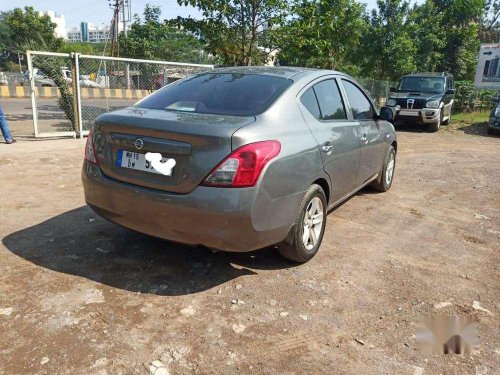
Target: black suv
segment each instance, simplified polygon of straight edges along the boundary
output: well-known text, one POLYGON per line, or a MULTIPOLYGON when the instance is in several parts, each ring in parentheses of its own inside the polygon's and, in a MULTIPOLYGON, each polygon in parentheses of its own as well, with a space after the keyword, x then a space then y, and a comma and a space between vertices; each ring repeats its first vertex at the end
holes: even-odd
POLYGON ((399 122, 408 122, 421 124, 427 126, 428 130, 434 132, 438 131, 441 124, 448 124, 451 119, 451 112, 455 93, 453 77, 450 73, 415 73, 401 77, 398 88, 391 88, 389 97, 386 102, 386 106, 392 108, 395 125, 399 122))

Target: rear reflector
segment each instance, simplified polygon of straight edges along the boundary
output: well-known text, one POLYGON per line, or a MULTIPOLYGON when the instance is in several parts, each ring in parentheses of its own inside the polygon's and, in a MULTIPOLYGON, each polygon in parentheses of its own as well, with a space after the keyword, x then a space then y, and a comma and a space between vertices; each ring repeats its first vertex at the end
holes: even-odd
POLYGON ((97 164, 97 160, 95 155, 95 151, 93 143, 93 130, 92 128, 89 132, 86 143, 85 150, 85 159, 90 162, 96 164, 97 164))
POLYGON ((279 154, 281 149, 281 144, 277 141, 264 141, 246 145, 236 150, 223 160, 205 179, 202 184, 205 186, 230 187, 250 187, 255 186, 263 169, 268 162, 279 154))

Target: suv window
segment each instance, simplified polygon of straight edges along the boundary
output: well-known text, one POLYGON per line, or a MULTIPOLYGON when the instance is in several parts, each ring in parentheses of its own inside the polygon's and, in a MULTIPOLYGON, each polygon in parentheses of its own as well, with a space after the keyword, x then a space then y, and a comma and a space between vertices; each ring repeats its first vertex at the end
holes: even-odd
POLYGON ((141 108, 222 115, 251 116, 264 112, 292 83, 290 79, 275 76, 254 74, 226 73, 206 73, 193 76, 167 86, 157 91, 140 102, 135 106, 141 108))
POLYGON ((321 114, 316 96, 312 87, 311 87, 303 94, 301 98, 301 102, 312 115, 317 119, 321 119, 321 114))
POLYGON ((320 82, 313 86, 319 103, 319 107, 321 111, 321 118, 324 120, 336 120, 347 119, 346 111, 339 89, 335 80, 333 79, 330 79, 320 82))
POLYGON ((370 101, 369 101, 364 93, 355 85, 349 81, 343 79, 342 81, 352 112, 354 120, 364 120, 368 119, 372 120, 374 117, 374 111, 370 101))
POLYGON ((399 87, 399 91, 409 91, 417 92, 434 93, 439 94, 444 92, 444 86, 445 82, 443 77, 427 77, 414 76, 410 77, 403 77, 400 82, 399 87))

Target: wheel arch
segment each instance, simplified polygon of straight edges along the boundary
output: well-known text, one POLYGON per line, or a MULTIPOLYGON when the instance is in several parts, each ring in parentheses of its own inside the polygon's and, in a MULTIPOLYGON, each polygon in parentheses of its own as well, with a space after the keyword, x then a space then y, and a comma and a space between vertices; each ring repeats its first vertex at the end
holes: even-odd
POLYGON ((319 185, 323 190, 325 194, 327 203, 328 205, 330 201, 330 187, 328 183, 325 178, 318 178, 312 183, 319 185))
POLYGON ((397 153, 397 142, 395 139, 391 144, 392 148, 393 146, 395 150, 397 153))

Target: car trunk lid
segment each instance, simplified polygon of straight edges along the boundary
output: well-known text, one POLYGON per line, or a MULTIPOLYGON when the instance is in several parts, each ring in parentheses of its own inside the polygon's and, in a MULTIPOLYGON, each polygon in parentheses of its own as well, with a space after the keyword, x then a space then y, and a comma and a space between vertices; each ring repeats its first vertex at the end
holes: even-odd
POLYGON ((206 114, 132 108, 127 108, 100 116, 96 121, 94 136, 97 160, 102 171, 106 176, 125 182, 149 188, 170 192, 184 194, 192 192, 219 162, 231 152, 231 137, 235 131, 255 121, 255 117, 226 116, 206 114), (171 176, 128 168, 121 166, 121 155, 126 152, 139 154, 154 153, 161 153, 162 157, 175 159, 176 163, 171 176))

